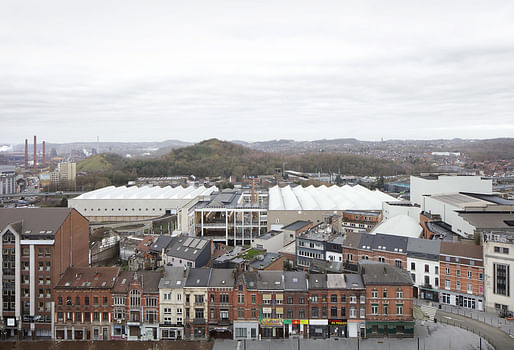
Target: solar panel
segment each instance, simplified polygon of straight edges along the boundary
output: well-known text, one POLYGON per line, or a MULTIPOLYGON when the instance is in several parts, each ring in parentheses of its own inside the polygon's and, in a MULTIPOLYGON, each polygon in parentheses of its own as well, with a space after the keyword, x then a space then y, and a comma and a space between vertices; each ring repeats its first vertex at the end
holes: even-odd
POLYGON ((194 240, 190 245, 190 247, 195 248, 200 241, 199 239, 194 239, 194 240))
POLYGON ((195 239, 193 238, 189 237, 191 238, 187 238, 183 245, 186 246, 190 246, 190 243, 195 239))
POLYGON ((203 240, 199 240, 201 241, 199 242, 196 248, 201 249, 207 244, 207 241, 203 240))

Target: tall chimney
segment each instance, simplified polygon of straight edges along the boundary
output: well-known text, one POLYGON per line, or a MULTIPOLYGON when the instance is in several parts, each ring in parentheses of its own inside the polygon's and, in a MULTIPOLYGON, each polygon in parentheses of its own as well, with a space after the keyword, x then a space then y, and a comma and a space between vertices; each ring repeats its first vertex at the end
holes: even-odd
POLYGON ((252 178, 252 182, 251 195, 251 203, 253 204, 255 201, 255 184, 254 180, 256 179, 252 178))
POLYGON ((25 170, 29 169, 28 168, 28 139, 25 139, 25 160, 24 158, 25 162, 25 170))
POLYGON ((46 159, 45 148, 46 144, 45 146, 45 141, 42 141, 42 166, 44 167, 46 164, 46 159))
POLYGON ((34 158, 34 170, 37 171, 37 139, 35 135, 34 137, 34 156, 33 154, 34 158))

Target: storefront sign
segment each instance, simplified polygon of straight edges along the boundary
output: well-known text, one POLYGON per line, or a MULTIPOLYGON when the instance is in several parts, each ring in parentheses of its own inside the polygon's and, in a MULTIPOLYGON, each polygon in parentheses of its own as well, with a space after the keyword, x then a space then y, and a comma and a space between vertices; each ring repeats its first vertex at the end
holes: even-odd
POLYGON ((292 322, 293 320, 288 319, 284 319, 284 324, 289 325, 290 324, 294 324, 292 322))
POLYGON ((312 325, 328 325, 328 320, 324 319, 326 320, 317 320, 311 319, 313 320, 308 320, 309 324, 312 325))
POLYGON ((15 318, 10 318, 12 317, 8 318, 7 319, 7 327, 15 327, 16 325, 15 318))
POLYGON ((261 323, 262 326, 282 326, 282 319, 262 319, 260 323, 261 323))
POLYGON ((347 323, 347 321, 346 320, 342 320, 338 319, 340 320, 330 320, 328 321, 329 325, 346 325, 347 323))

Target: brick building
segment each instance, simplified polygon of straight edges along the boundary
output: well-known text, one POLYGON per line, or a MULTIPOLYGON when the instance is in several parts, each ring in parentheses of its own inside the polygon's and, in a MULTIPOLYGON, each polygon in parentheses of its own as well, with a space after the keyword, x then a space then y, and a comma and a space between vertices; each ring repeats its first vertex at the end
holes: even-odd
POLYGON ((110 340, 111 317, 113 300, 111 292, 119 272, 119 267, 85 267, 83 268, 68 268, 61 279, 57 283, 54 288, 55 316, 55 331, 54 338, 66 340, 110 340))
POLYGON ((414 333, 413 304, 413 282, 408 272, 385 263, 364 262, 360 264, 360 271, 366 290, 366 297, 368 302, 365 304, 366 310, 366 337, 392 336, 399 337, 412 337, 414 333))
POLYGON ((192 268, 189 272, 184 288, 185 297, 184 302, 185 317, 184 318, 185 329, 184 333, 186 338, 201 339, 205 339, 208 335, 208 291, 210 276, 212 269, 202 268, 192 268))
POLYGON ((231 307, 234 300, 234 294, 235 272, 231 269, 212 269, 211 272, 208 288, 208 307, 209 311, 208 318, 208 326, 209 336, 213 338, 233 338, 233 330, 234 308, 231 307))
POLYGON ((259 334, 259 328, 260 312, 257 299, 259 295, 257 287, 257 278, 259 272, 255 271, 245 272, 238 275, 236 281, 231 305, 234 310, 234 318, 233 323, 234 335, 234 339, 257 339, 259 334))
POLYGON ((308 291, 307 276, 306 272, 291 272, 283 271, 284 283, 284 323, 285 337, 297 336, 306 337, 308 333, 308 299, 309 295, 308 291))
POLYGON ((53 300, 52 288, 61 277, 62 273, 69 267, 87 267, 89 260, 89 222, 74 209, 62 208, 10 208, 0 210, 0 229, 2 254, 0 254, 2 287, 0 295, 0 329, 8 337, 52 337, 51 321, 53 314, 52 304, 53 300))
POLYGON ((462 243, 441 241, 440 250, 440 302, 447 304, 460 306, 466 308, 484 310, 484 275, 483 252, 482 247, 469 243, 462 243))
POLYGON ((328 322, 327 299, 328 292, 327 287, 327 274, 310 274, 308 279, 309 295, 309 328, 308 332, 309 338, 329 338, 328 322))

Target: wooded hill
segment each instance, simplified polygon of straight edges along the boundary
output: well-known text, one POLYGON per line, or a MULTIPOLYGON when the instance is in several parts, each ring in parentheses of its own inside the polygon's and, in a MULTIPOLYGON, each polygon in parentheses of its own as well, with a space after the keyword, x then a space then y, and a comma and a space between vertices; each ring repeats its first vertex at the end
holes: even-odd
POLYGON ((199 177, 215 177, 219 176, 240 178, 244 175, 249 176, 255 175, 272 174, 286 163, 286 169, 304 172, 339 172, 346 175, 369 176, 412 174, 430 170, 430 166, 417 160, 410 163, 400 164, 392 161, 357 155, 342 153, 323 153, 296 155, 287 155, 257 151, 232 143, 215 139, 210 139, 192 146, 176 149, 161 157, 152 159, 128 159, 112 154, 104 154, 93 156, 78 164, 78 169, 88 174, 80 176, 77 182, 78 187, 87 190, 108 185, 122 185, 141 176, 151 177, 156 176, 192 175, 199 177))

